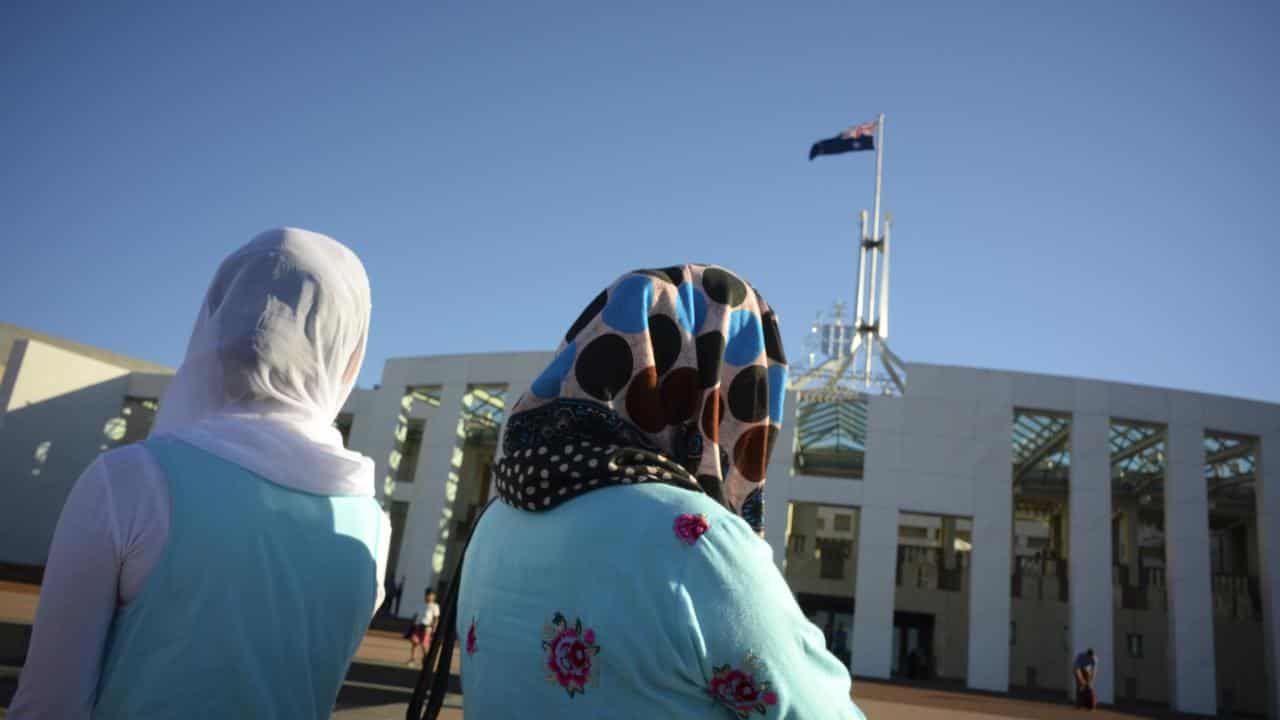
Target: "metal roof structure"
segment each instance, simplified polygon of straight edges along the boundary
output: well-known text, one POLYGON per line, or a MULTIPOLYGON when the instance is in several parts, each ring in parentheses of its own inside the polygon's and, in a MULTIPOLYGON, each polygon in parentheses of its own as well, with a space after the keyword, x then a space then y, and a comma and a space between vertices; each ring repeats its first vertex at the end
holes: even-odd
MULTIPOLYGON (((1122 495, 1135 496, 1148 505, 1162 496, 1166 469, 1166 427, 1159 424, 1117 419, 1111 421, 1108 440, 1114 491, 1122 495)), ((1015 486, 1030 480, 1041 483, 1056 477, 1064 480, 1069 477, 1071 418, 1066 415, 1037 411, 1017 411, 1012 424, 1012 456, 1015 486)), ((1253 437, 1208 431, 1204 437, 1204 471, 1210 502, 1219 508, 1230 502, 1244 509, 1254 503, 1258 439, 1253 437)))
POLYGON ((1070 417, 1065 415, 1036 411, 1016 411, 1012 425, 1012 453, 1015 483, 1034 473, 1041 475, 1057 475, 1070 465, 1069 443, 1070 437, 1070 417))
POLYGON ((1221 511, 1233 504, 1239 511, 1253 511, 1256 507, 1255 503, 1258 439, 1254 437, 1211 432, 1205 435, 1206 461, 1204 471, 1208 487, 1208 495, 1211 509, 1221 511))
POLYGON ((462 431, 468 441, 492 442, 496 443, 500 427, 505 419, 506 398, 508 390, 505 385, 474 385, 469 387, 463 398, 462 431))
POLYGON ((797 443, 796 462, 800 471, 816 474, 829 474, 844 477, 862 477, 867 431, 867 402, 864 396, 825 400, 801 400, 797 408, 797 443))

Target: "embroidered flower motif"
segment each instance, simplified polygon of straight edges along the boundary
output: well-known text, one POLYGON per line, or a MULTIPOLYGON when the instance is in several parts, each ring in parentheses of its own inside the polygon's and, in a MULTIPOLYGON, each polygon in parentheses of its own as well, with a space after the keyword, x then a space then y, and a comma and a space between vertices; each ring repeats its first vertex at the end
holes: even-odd
POLYGON ((477 650, 476 635, 476 623, 473 617, 466 636, 465 646, 465 650, 468 655, 474 655, 477 650))
POLYGON ((777 697, 770 682, 756 679, 763 671, 763 667, 759 659, 749 652, 739 670, 727 664, 713 668, 714 675, 709 684, 707 691, 712 698, 731 711, 742 720, 746 720, 754 713, 767 714, 769 706, 776 705, 777 697))
POLYGON ((557 611, 549 625, 544 627, 542 647, 547 653, 548 682, 559 685, 566 689, 570 697, 583 692, 589 681, 594 688, 598 683, 598 675, 591 659, 599 653, 601 648, 595 644, 595 631, 590 628, 584 629, 580 617, 571 627, 563 615, 557 611))
POLYGON ((675 534, 687 544, 692 545, 709 529, 709 524, 705 516, 698 514, 681 514, 676 519, 674 525, 675 534))

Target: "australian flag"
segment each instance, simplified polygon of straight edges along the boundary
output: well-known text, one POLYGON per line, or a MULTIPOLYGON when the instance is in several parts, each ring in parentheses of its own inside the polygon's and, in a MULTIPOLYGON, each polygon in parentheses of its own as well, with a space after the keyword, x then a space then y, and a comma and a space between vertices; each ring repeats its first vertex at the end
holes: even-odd
POLYGON ((856 151, 873 150, 877 121, 872 121, 851 127, 841 132, 835 137, 818 141, 812 145, 808 155, 810 161, 821 155, 832 155, 856 151))

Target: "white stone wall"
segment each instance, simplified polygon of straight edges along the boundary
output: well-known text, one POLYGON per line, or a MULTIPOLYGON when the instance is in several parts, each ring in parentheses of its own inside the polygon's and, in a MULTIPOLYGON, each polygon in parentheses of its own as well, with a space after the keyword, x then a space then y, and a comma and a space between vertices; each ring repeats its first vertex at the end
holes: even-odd
MULTIPOLYGON (((89 355, 31 338, 19 338, 13 343, 0 384, 0 484, 4 499, 0 503, 0 562, 24 565, 44 565, 60 511, 75 481, 102 451, 116 444, 103 433, 107 422, 120 416, 126 398, 160 399, 174 375, 169 372, 136 371, 103 360, 116 356, 102 351, 89 355), (36 459, 36 448, 48 442, 43 462, 36 459)), ((368 423, 368 408, 372 399, 371 391, 356 389, 342 411, 354 415, 354 429, 368 423)), ((135 365, 150 366, 140 361, 131 361, 135 365)))
POLYGON ((374 458, 380 495, 384 492, 383 481, 389 471, 389 457, 395 446, 394 434, 405 390, 409 387, 430 386, 439 388, 441 402, 438 408, 420 410, 416 415, 426 420, 414 483, 396 486, 389 499, 411 503, 400 548, 398 574, 405 577, 404 615, 413 612, 422 589, 448 579, 437 577, 443 567, 444 551, 451 529, 452 504, 461 476, 462 450, 459 435, 463 397, 469 385, 507 385, 507 413, 517 399, 552 359, 553 353, 529 352, 417 357, 393 359, 386 363, 380 385, 367 401, 368 414, 353 427, 352 447, 374 458))
POLYGON ((129 370, 34 340, 22 339, 15 342, 5 370, 4 393, 0 398, 4 426, 0 427, 0 482, 5 498, 0 504, 0 562, 25 565, 44 565, 60 510, 77 478, 100 452, 106 439, 102 432, 107 421, 119 414, 130 383, 129 370), (43 447, 42 460, 36 457, 37 449, 43 447))
MULTIPOLYGON (((1211 715, 1216 709, 1213 609, 1208 551, 1208 511, 1203 466, 1203 434, 1206 429, 1262 436, 1263 456, 1280 441, 1280 407, 1256 402, 1125 384, 1010 372, 916 364, 908 365, 909 385, 903 398, 871 398, 863 481, 798 476, 788 467, 795 433, 784 434, 770 471, 769 502, 810 501, 861 507, 853 667, 856 675, 885 678, 890 670, 898 513, 903 511, 972 517, 974 526, 969 605, 967 685, 978 689, 1006 691, 1009 684, 1010 573, 1012 530, 1010 431, 1014 408, 1060 411, 1072 415, 1070 556, 1069 657, 1092 646, 1100 659, 1097 689, 1103 703, 1114 699, 1116 626, 1112 586, 1110 457, 1107 442, 1111 418, 1123 418, 1168 426, 1168 466, 1165 497, 1169 605, 1167 633, 1169 698, 1174 709, 1211 715)), ((1280 484, 1260 461, 1258 505, 1267 661, 1273 669, 1280 655, 1276 626, 1280 600, 1280 484)), ((786 533, 769 528, 766 533, 781 564, 786 533)), ((1164 641, 1148 635, 1148 652, 1159 652, 1164 641)), ((787 415, 794 422, 794 397, 787 415)), ((1273 715, 1280 717, 1273 697, 1273 715)))
MULTIPOLYGON (((1280 654, 1280 470, 1280 406, 1134 385, 1012 372, 913 364, 905 397, 871 397, 863 481, 795 474, 795 396, 787 394, 786 421, 770 465, 766 502, 766 537, 779 567, 785 566, 787 509, 790 501, 859 507, 857 555, 852 561, 857 586, 852 668, 858 676, 890 676, 899 512, 971 517, 973 547, 963 608, 968 622, 962 659, 948 658, 948 675, 962 675, 970 687, 1001 692, 1008 689, 1011 663, 1009 636, 1012 517, 1010 427, 1015 407, 1069 413, 1073 419, 1071 443, 1069 656, 1093 646, 1099 655, 1098 691, 1104 703, 1115 698, 1115 648, 1123 639, 1113 607, 1111 569, 1109 422, 1116 417, 1168 426, 1166 516, 1168 583, 1167 672, 1169 695, 1174 709, 1211 714, 1216 708, 1217 691, 1202 438, 1206 429, 1260 436, 1257 527, 1264 622, 1263 644, 1272 716, 1280 717, 1275 668, 1280 654)), ((155 397, 162 393, 167 375, 139 373, 30 341, 10 358, 0 389, 0 404, 9 408, 0 427, 0 459, 7 502, 0 504, 0 562, 42 563, 57 516, 70 484, 99 451, 103 423, 118 412, 125 396, 155 397), (53 444, 39 476, 30 476, 35 446, 47 438, 53 444)), ((410 386, 437 386, 441 407, 416 410, 426 425, 414 483, 393 488, 390 499, 411 503, 399 560, 409 599, 437 580, 435 565, 449 531, 449 508, 458 475, 460 402, 469 384, 506 384, 509 408, 551 359, 551 352, 399 358, 387 362, 378 388, 356 391, 343 410, 353 416, 350 446, 373 457, 381 495, 404 390, 410 386)), ((1028 635, 1019 622, 1018 643, 1028 635)), ((1157 651, 1149 635, 1147 653, 1157 651)))

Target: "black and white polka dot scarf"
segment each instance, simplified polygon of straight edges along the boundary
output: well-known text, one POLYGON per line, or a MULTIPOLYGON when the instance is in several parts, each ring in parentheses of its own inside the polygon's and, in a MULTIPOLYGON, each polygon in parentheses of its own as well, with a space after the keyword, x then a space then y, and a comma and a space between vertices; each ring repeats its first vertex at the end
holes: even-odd
POLYGON ((572 325, 553 360, 515 405, 504 435, 503 456, 495 472, 495 490, 504 502, 526 511, 545 511, 586 492, 607 486, 659 482, 706 493, 741 515, 758 531, 762 529, 764 473, 782 415, 788 370, 775 313, 755 290, 729 271, 714 266, 688 265, 628 273, 597 296, 572 325))

